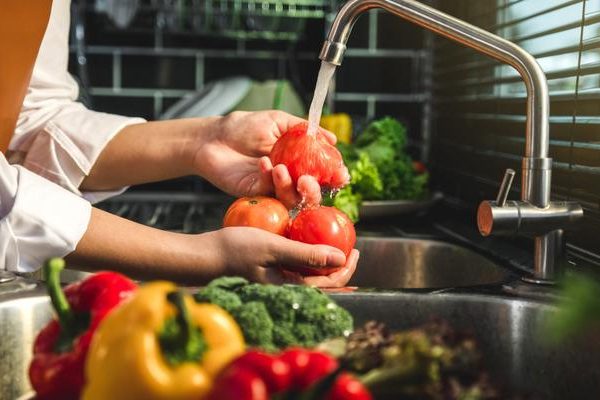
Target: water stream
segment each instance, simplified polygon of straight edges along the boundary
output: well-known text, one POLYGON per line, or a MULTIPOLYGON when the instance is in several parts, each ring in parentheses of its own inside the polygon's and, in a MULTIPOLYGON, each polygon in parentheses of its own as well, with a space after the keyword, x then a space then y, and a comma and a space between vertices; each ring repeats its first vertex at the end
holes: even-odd
POLYGON ((319 127, 324 103, 328 90, 331 79, 335 71, 336 65, 322 60, 319 72, 313 97, 309 110, 308 121, 309 121, 307 133, 310 134, 315 134, 319 127))

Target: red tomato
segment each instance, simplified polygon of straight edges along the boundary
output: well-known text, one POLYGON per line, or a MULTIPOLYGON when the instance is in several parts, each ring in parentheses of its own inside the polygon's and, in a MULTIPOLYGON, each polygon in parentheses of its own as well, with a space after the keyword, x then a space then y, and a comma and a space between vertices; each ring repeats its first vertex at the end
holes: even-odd
POLYGON ((206 397, 207 400, 268 400, 270 396, 266 385, 259 375, 251 369, 233 366, 228 368, 217 377, 210 392, 206 397))
POLYGON ((290 387, 292 378, 290 365, 274 355, 255 350, 249 350, 231 363, 229 368, 238 367, 248 369, 259 375, 264 382, 268 390, 269 394, 273 394, 285 391, 290 387))
POLYGON ((285 206, 280 202, 273 198, 261 196, 241 198, 237 200, 230 206, 225 215, 223 225, 225 227, 237 226, 256 227, 274 233, 281 235, 285 235, 289 222, 289 213, 285 206))
POLYGON ((273 147, 269 156, 274 165, 285 164, 295 184, 301 175, 312 175, 322 187, 333 189, 340 188, 348 183, 348 177, 343 168, 343 159, 336 147, 330 144, 323 133, 319 131, 314 135, 307 135, 308 123, 301 123, 291 128, 279 138, 273 147))
MULTIPOLYGON (((353 223, 344 213, 333 207, 318 206, 304 209, 300 212, 292 222, 288 231, 288 237, 293 240, 311 244, 323 244, 338 248, 343 251, 347 257, 354 247, 356 240, 356 234, 353 223)), ((335 269, 325 268, 316 269, 314 268, 302 268, 299 272, 308 275, 328 275, 335 271, 335 269)))
POLYGON ((371 400, 374 398, 360 380, 346 373, 342 373, 335 382, 332 388, 326 396, 326 400, 371 400))
POLYGON ((279 355, 280 360, 283 360, 290 368, 292 380, 290 385, 297 390, 304 390, 306 389, 338 368, 339 364, 337 359, 325 353, 319 351, 315 351, 303 348, 296 348, 292 347, 287 349, 279 355))

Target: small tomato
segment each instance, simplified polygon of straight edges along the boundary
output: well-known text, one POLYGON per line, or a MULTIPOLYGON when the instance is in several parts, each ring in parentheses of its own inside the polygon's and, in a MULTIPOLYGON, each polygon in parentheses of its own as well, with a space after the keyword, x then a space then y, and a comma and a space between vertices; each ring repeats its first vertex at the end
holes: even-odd
MULTIPOLYGON (((298 241, 310 244, 323 244, 338 248, 348 256, 354 247, 356 240, 356 233, 352 221, 342 212, 334 207, 319 206, 303 209, 292 222, 288 231, 288 238, 298 241)), ((325 268, 303 268, 297 271, 307 275, 328 275, 335 271, 335 269, 325 268)))
POLYGON ((273 198, 260 196, 248 197, 238 199, 230 206, 225 215, 223 223, 223 227, 241 226, 258 228, 281 235, 285 235, 289 222, 289 213, 285 206, 280 202, 273 198))

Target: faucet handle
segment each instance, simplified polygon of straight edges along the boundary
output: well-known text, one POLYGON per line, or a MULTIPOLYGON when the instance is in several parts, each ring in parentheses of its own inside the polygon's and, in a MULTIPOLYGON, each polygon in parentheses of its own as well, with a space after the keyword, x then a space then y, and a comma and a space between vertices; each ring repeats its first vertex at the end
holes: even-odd
POLYGON ((500 207, 504 207, 506 203, 515 174, 515 170, 508 168, 510 169, 506 169, 499 191, 496 201, 496 205, 500 207))

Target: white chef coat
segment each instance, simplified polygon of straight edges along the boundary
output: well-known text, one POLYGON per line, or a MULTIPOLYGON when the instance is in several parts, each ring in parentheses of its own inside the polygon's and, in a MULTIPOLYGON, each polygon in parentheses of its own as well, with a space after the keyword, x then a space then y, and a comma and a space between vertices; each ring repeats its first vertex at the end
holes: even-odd
POLYGON ((78 94, 78 86, 68 72, 68 41, 70 21, 70 0, 54 0, 49 23, 37 57, 30 84, 7 155, 9 161, 0 153, 0 269, 28 272, 37 270, 48 257, 65 255, 73 251, 87 228, 91 211, 90 202, 99 201, 122 191, 110 192, 80 192, 79 186, 108 142, 121 130, 129 124, 145 122, 144 119, 126 117, 91 111, 76 101, 78 94))

